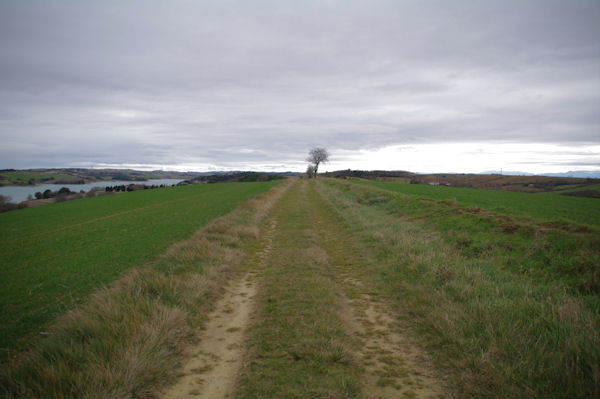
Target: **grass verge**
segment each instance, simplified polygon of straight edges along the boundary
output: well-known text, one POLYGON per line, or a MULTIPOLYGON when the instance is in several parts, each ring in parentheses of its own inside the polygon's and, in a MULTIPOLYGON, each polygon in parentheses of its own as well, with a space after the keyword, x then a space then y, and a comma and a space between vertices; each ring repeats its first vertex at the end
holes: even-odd
POLYGON ((224 289, 225 283, 243 264, 247 250, 257 241, 260 223, 288 185, 281 185, 243 204, 228 214, 212 221, 186 241, 175 244, 160 259, 148 266, 130 270, 106 288, 94 293, 86 303, 62 316, 48 330, 47 337, 39 341, 36 347, 3 365, 0 375, 0 391, 3 398, 57 398, 80 397, 109 398, 147 398, 155 396, 156 388, 172 380, 182 358, 182 349, 195 339, 195 332, 203 323, 207 314, 224 289))
POLYGON ((440 369, 449 371, 449 381, 458 397, 512 398, 531 397, 561 397, 578 398, 597 397, 600 393, 600 328, 597 293, 594 281, 586 286, 585 279, 593 278, 599 264, 595 261, 586 268, 585 278, 572 280, 568 267, 573 258, 585 258, 577 251, 584 250, 590 259, 598 259, 597 233, 563 226, 554 227, 478 212, 474 213, 450 201, 433 201, 398 195, 363 185, 328 180, 318 182, 319 190, 360 239, 368 258, 364 263, 383 295, 397 303, 400 319, 412 327, 423 345, 432 355, 440 369), (548 259, 540 261, 536 247, 559 259, 549 268, 548 259), (504 230, 502 225, 513 222, 519 228, 504 230), (488 244, 475 252, 472 246, 484 241, 488 244), (514 240, 511 249, 505 248, 507 236, 514 240), (463 246, 457 235, 472 241, 463 246), (518 264, 527 265, 522 271, 518 264))

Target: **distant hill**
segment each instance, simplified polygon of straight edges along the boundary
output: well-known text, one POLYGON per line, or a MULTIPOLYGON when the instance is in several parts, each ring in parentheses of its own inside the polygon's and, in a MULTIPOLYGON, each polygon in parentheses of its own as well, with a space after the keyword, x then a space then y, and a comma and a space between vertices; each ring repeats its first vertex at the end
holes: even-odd
POLYGON ((565 173, 549 174, 545 174, 545 176, 566 177, 590 178, 594 178, 599 179, 600 177, 600 172, 596 171, 570 171, 565 173))
POLYGON ((321 173, 324 176, 338 178, 361 178, 368 179, 391 178, 404 178, 411 179, 418 175, 414 173, 406 171, 392 171, 376 170, 372 171, 356 170, 352 170, 348 169, 338 171, 321 173))
POLYGON ((600 179, 588 177, 582 178, 555 176, 518 175, 496 174, 452 174, 448 173, 430 174, 420 174, 404 171, 373 171, 344 170, 324 173, 325 176, 337 178, 353 178, 374 180, 393 181, 405 183, 439 185, 499 190, 521 192, 553 192, 594 197, 598 196, 600 184, 600 179))
POLYGON ((213 183, 236 182, 246 182, 267 181, 284 179, 286 174, 273 173, 255 172, 235 172, 231 173, 222 173, 198 176, 192 179, 180 183, 181 185, 188 184, 202 184, 213 183))
POLYGON ((200 173, 188 172, 150 171, 140 171, 128 169, 95 169, 73 168, 66 168, 62 169, 34 169, 22 170, 8 169, 0 170, 0 185, 26 185, 49 184, 80 184, 91 183, 101 181, 115 181, 119 180, 130 181, 146 181, 152 179, 164 179, 168 178, 181 179, 187 179, 196 177, 200 173))
POLYGON ((290 172, 273 173, 265 172, 226 171, 194 172, 163 171, 159 170, 151 171, 141 171, 130 169, 96 169, 74 168, 56 168, 54 169, 29 169, 25 170, 7 169, 0 170, 0 186, 20 186, 44 184, 82 184, 103 181, 145 181, 153 179, 179 179, 191 181, 196 180, 204 180, 212 182, 229 180, 237 181, 241 178, 252 179, 254 175, 283 176, 299 175, 298 173, 290 172))
MULTIPOLYGON (((547 173, 538 175, 538 176, 561 177, 587 178, 600 178, 600 171, 591 171, 579 170, 577 171, 571 171, 563 173, 547 173)), ((497 174, 517 176, 535 176, 537 175, 525 172, 513 171, 487 171, 479 174, 497 174)))

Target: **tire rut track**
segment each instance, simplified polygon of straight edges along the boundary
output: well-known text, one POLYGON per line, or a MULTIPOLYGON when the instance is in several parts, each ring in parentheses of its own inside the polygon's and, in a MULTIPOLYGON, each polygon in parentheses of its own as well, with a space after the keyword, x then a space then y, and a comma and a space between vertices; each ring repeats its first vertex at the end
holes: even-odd
POLYGON ((165 392, 163 399, 189 398, 202 399, 214 399, 229 398, 233 396, 237 380, 246 352, 246 337, 248 328, 251 324, 256 305, 255 297, 260 283, 260 269, 264 268, 264 263, 272 250, 273 237, 277 226, 276 220, 271 219, 267 224, 267 228, 260 251, 256 252, 248 263, 250 268, 242 278, 230 283, 223 298, 217 302, 214 311, 210 313, 204 329, 200 334, 198 345, 188 350, 191 356, 185 365, 178 381, 165 392))
POLYGON ((347 331, 355 343, 353 355, 362 370, 362 397, 370 399, 420 398, 441 398, 445 397, 443 388, 424 352, 416 345, 400 323, 392 316, 394 313, 390 305, 378 298, 363 271, 361 265, 366 254, 361 254, 336 217, 335 212, 315 190, 312 205, 321 210, 316 226, 322 236, 324 247, 331 259, 331 265, 336 277, 341 305, 341 317, 347 331))
POLYGON ((343 282, 347 290, 353 291, 353 296, 342 295, 342 301, 346 310, 343 316, 344 322, 358 344, 355 355, 364 368, 364 381, 363 394, 368 398, 443 398, 444 394, 441 385, 431 369, 425 356, 403 331, 402 326, 391 316, 393 313, 388 305, 366 292, 366 288, 360 280, 348 276, 343 282))

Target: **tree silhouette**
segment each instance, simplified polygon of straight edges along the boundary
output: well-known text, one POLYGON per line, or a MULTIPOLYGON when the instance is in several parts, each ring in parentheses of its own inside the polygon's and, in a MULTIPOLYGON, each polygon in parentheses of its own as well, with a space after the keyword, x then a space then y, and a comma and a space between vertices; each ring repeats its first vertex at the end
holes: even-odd
POLYGON ((329 154, 326 148, 319 147, 315 147, 310 150, 308 158, 306 160, 314 165, 314 176, 316 179, 317 175, 319 166, 322 163, 327 163, 329 160, 329 154))

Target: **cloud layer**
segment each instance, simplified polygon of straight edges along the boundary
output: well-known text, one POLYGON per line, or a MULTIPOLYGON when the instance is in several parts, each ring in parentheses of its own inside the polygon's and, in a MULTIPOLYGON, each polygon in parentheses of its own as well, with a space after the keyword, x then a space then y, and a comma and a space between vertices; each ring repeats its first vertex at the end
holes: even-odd
MULTIPOLYGON (((350 166, 365 153, 375 156, 383 150, 477 143, 483 148, 498 145, 547 145, 588 154, 585 159, 573 157, 566 160, 555 152, 542 151, 548 163, 571 169, 600 168, 600 30, 600 4, 596 1, 482 1, 472 2, 371 0, 367 1, 152 1, 28 2, 0 1, 0 109, 1 167, 86 166, 134 164, 198 169, 225 168, 303 169, 305 155, 310 146, 323 146, 350 166)), ((390 167, 423 171, 428 165, 403 163, 401 151, 395 164, 391 156, 390 167)))

